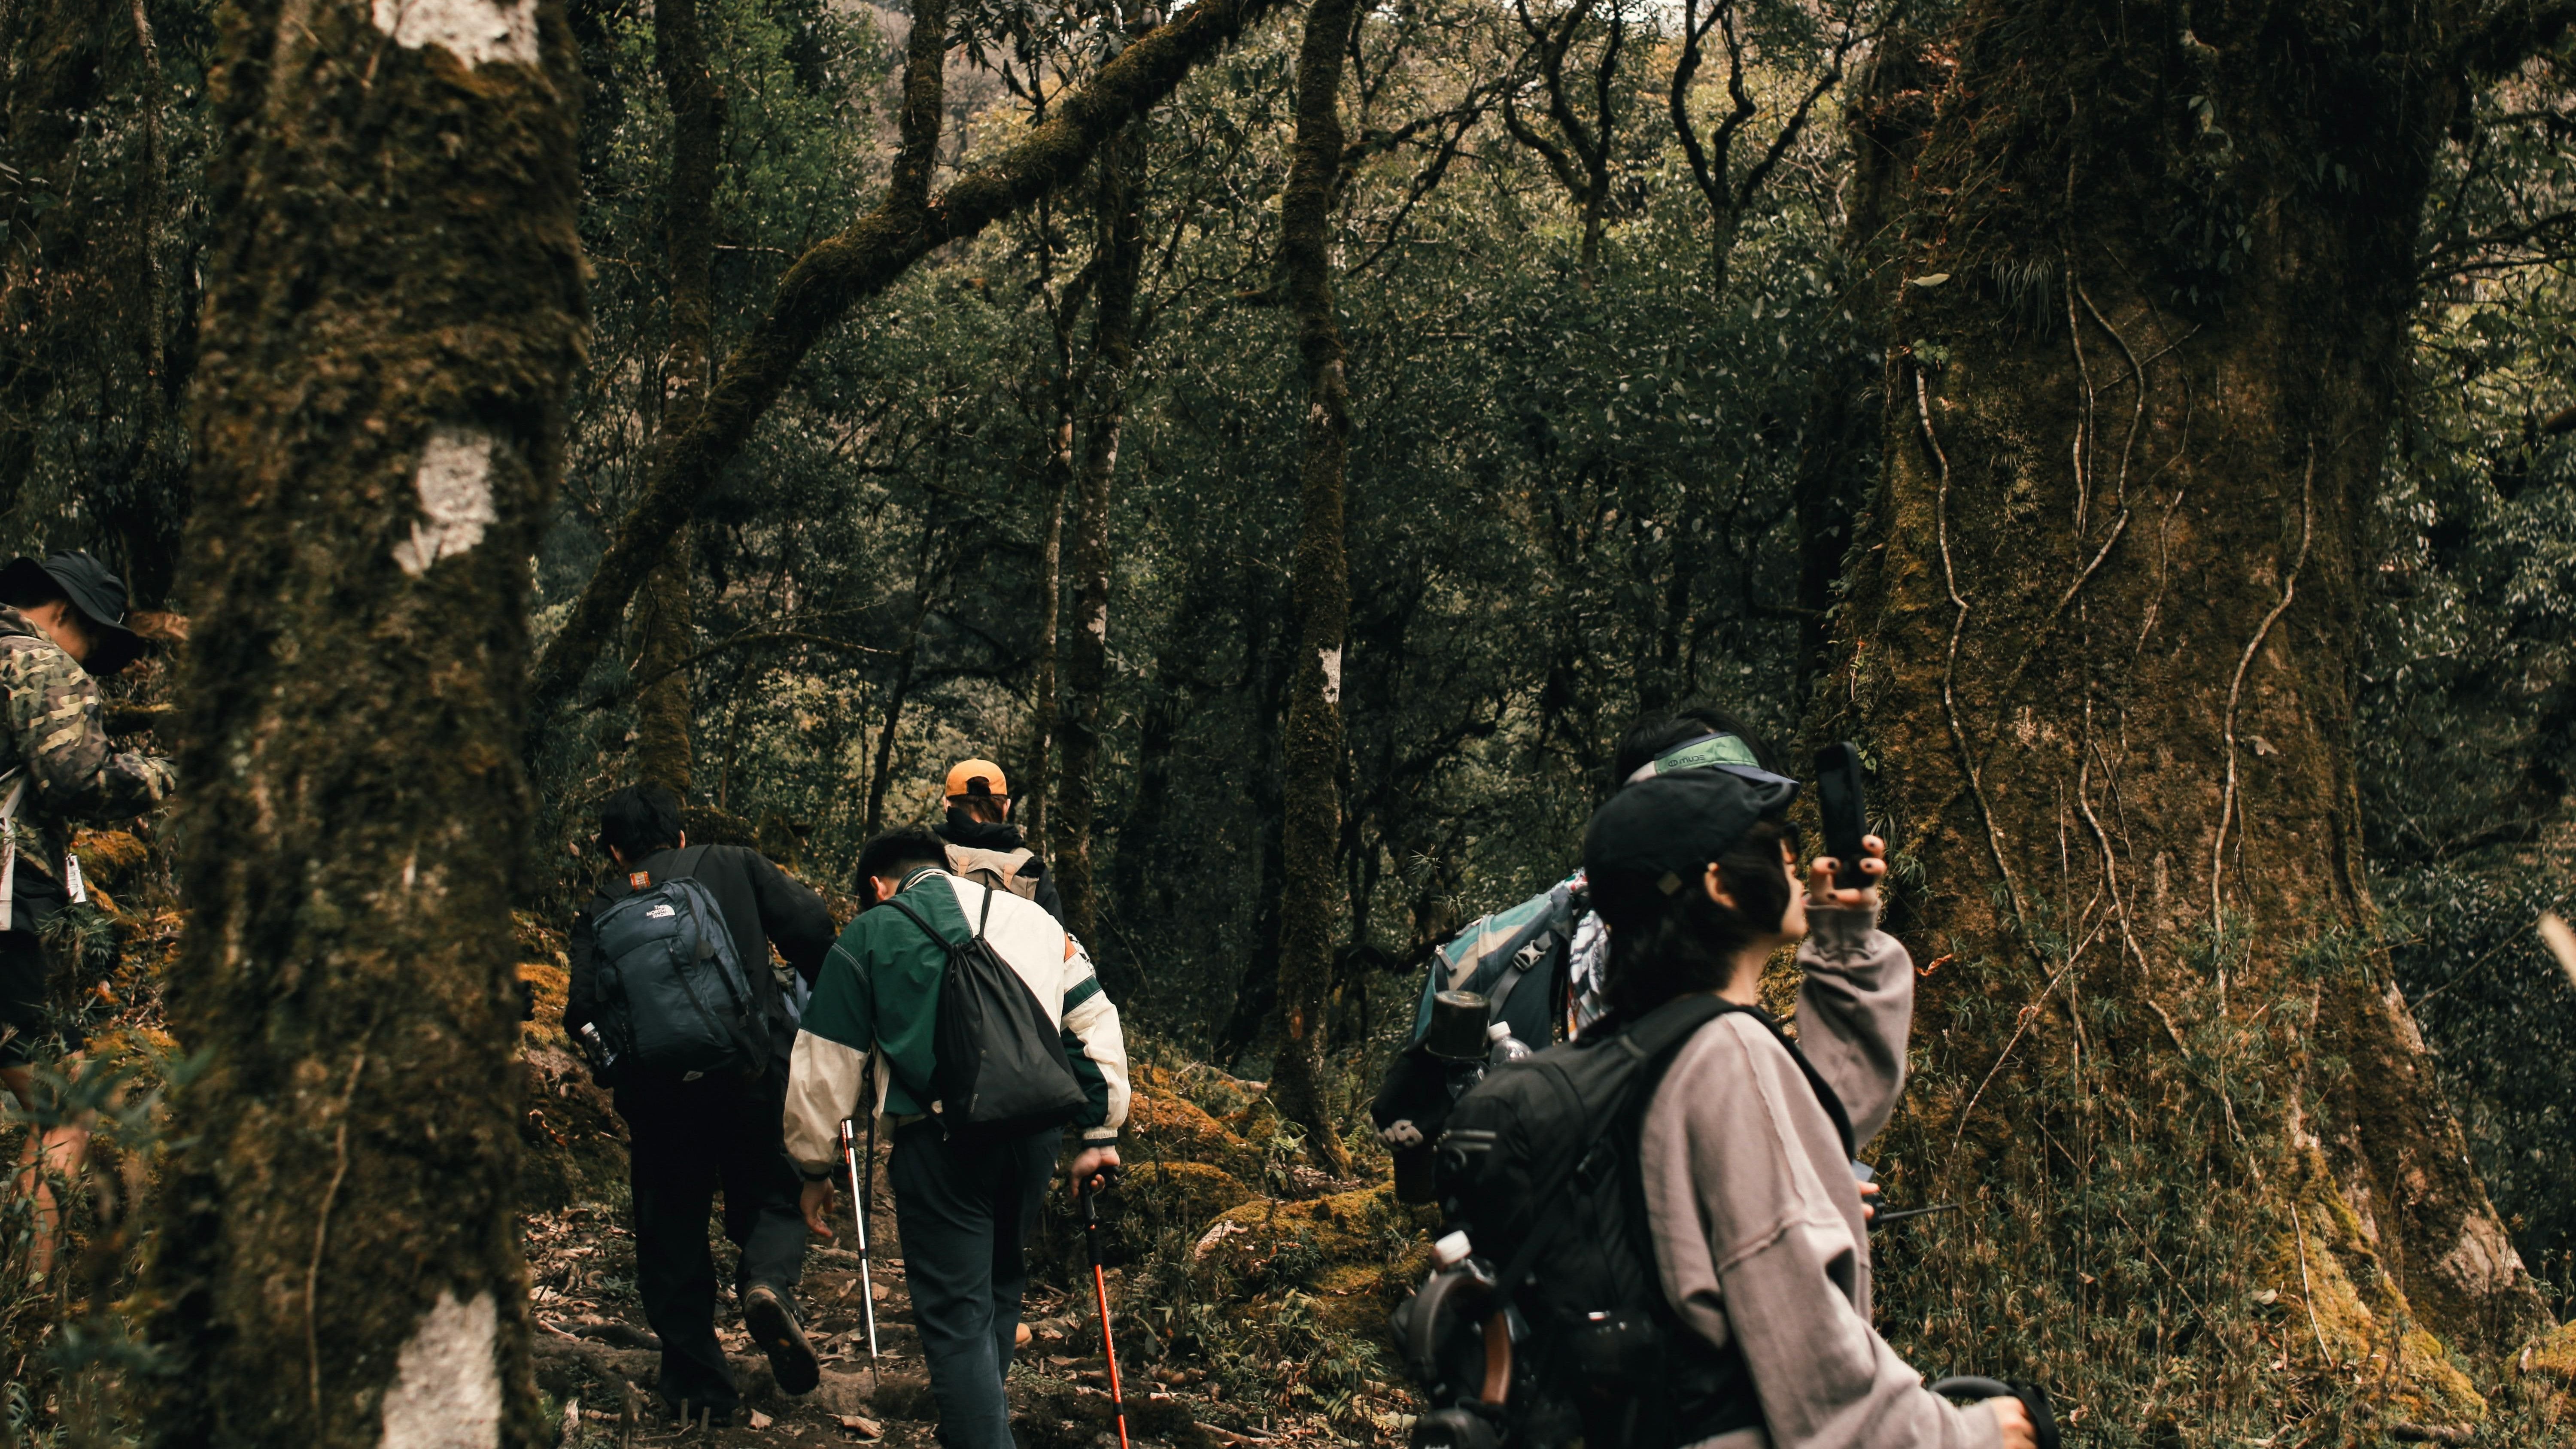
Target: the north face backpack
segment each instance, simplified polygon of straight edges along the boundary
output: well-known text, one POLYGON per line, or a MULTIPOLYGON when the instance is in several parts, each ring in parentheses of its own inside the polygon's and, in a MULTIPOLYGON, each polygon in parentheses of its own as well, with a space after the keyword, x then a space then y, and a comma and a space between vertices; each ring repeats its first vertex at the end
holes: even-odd
MULTIPOLYGON (((1671 1000, 1623 1030, 1595 1033, 1490 1071, 1454 1107, 1436 1151, 1446 1228, 1434 1251, 1440 1266, 1396 1312, 1390 1326, 1433 1406, 1415 1424, 1416 1449, 1549 1449, 1581 1438, 1589 1449, 1668 1449, 1763 1422, 1740 1349, 1717 1350, 1675 1318, 1664 1298, 1645 1213, 1636 1147, 1647 1107, 1672 1057, 1700 1028, 1721 1015, 1749 1011, 1777 1034, 1767 1015, 1706 993, 1671 1000)), ((1848 1145, 1851 1135, 1840 1103, 1784 1038, 1848 1145)))
POLYGON ((1023 899, 1034 900, 1041 871, 1022 872, 1035 857, 1035 852, 1027 848, 1003 851, 950 844, 946 848, 949 867, 954 873, 992 889, 999 888, 1023 899))
POLYGON ((943 946, 947 954, 935 1019, 932 1092, 945 1133, 994 1138, 1017 1136, 1070 1123, 1088 1100, 1065 1051, 1060 1027, 1021 975, 994 950, 984 933, 996 892, 987 887, 978 924, 965 941, 950 941, 899 896, 886 901, 943 946))
MULTIPOLYGON (((758 1070, 766 1065, 754 996, 718 903, 705 885, 684 875, 655 882, 637 873, 638 889, 601 911, 592 925, 597 948, 595 1025, 601 1030, 610 1062, 619 1068, 685 1075, 758 1070)), ((693 867, 696 859, 683 852, 681 869, 693 867)))

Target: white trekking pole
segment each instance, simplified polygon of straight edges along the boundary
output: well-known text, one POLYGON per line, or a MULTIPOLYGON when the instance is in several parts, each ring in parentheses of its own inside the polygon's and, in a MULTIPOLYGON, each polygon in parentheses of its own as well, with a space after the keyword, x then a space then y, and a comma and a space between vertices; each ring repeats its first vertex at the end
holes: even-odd
POLYGON ((840 1126, 840 1135, 852 1191, 861 1267, 863 1308, 872 1375, 876 1373, 879 1354, 876 1323, 873 1306, 873 1287, 870 1269, 870 1248, 867 1229, 868 1205, 861 1177, 856 1136, 852 1119, 844 1119, 840 1126))

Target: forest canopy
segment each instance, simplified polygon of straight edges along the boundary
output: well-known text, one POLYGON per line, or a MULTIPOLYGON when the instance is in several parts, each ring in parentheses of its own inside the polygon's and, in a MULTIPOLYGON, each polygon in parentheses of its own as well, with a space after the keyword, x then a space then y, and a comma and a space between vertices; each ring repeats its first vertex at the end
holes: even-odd
MULTIPOLYGON (((1793 775, 1828 741, 1859 744, 1893 881, 1887 918, 1921 971, 1908 1099, 1877 1148, 1891 1200, 1962 1205, 1878 1241, 1878 1328, 1911 1363, 2048 1381, 2070 1430, 2112 1444, 2377 1442, 2391 1432, 2546 1434, 2575 1378, 2576 985, 2535 930, 2576 888, 2576 13, 2557 1, 2042 7, 2025 0, 1192 0, 413 0, 506 19, 495 40, 417 42, 390 3, 0 0, 0 529, 12 555, 86 547, 123 574, 166 657, 105 685, 112 734, 179 762, 181 788, 79 959, 93 1040, 124 1204, 82 1208, 81 1301, 14 1300, 4 1442, 376 1442, 372 1399, 452 1256, 501 1303, 506 1442, 557 1442, 538 1396, 518 1192, 564 1137, 526 1127, 516 986, 601 878, 600 804, 641 780, 681 792, 691 840, 752 845, 851 910, 862 842, 939 816, 950 763, 998 760, 1141 1063, 1263 1088, 1225 1129, 1270 1163, 1235 1199, 1338 1202, 1387 1176, 1365 1102, 1413 1029, 1432 953, 1470 923, 1567 878, 1627 730, 1690 703, 1736 718, 1793 775), (424 478, 430 438, 490 463, 459 553, 424 478), (337 1279, 382 1297, 331 1330, 310 1285, 337 1279), (260 1193, 321 1203, 331 1234, 243 1207, 260 1193), (505 1083, 432 1103, 403 1098, 418 1078, 505 1083)), ((1410 1405, 1393 1347, 1355 1349, 1340 1387, 1279 1388, 1284 1366, 1341 1339, 1287 1308, 1225 1369, 1336 1437, 1381 1440, 1410 1405)), ((1179 1319, 1321 1292, 1323 1262, 1211 1287, 1178 1213, 1127 1291, 1172 1296, 1155 1351, 1217 1373, 1179 1319)), ((1430 1223, 1385 1226, 1392 1265, 1430 1223)))

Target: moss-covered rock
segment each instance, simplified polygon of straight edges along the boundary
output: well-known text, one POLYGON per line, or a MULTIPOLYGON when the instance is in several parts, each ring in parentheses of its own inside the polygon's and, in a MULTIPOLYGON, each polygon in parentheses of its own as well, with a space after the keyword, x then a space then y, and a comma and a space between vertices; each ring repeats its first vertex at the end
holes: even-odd
POLYGON ((1138 1073, 1126 1128, 1128 1141, 1121 1154, 1135 1162, 1156 1161, 1206 1164, 1232 1176, 1254 1190, 1263 1185, 1263 1155, 1242 1137, 1179 1092, 1168 1071, 1150 1067, 1138 1073))
POLYGON ((83 829, 75 832, 70 843, 71 852, 79 857, 84 878, 95 884, 122 889, 152 862, 151 848, 131 831, 104 831, 83 829))
POLYGON ((1419 1278, 1428 1258, 1426 1230, 1437 1224, 1433 1209, 1398 1203, 1386 1185, 1299 1202, 1257 1199, 1223 1213, 1198 1240, 1191 1254, 1200 1263, 1266 1286, 1299 1290, 1311 1297, 1316 1320, 1329 1332, 1378 1332, 1387 1312, 1419 1278))
POLYGON ((1258 1195, 1239 1179, 1218 1166, 1202 1162, 1169 1160, 1131 1163, 1122 1185, 1129 1198, 1128 1212, 1151 1231, 1181 1230, 1195 1235, 1221 1215, 1254 1199, 1258 1195))

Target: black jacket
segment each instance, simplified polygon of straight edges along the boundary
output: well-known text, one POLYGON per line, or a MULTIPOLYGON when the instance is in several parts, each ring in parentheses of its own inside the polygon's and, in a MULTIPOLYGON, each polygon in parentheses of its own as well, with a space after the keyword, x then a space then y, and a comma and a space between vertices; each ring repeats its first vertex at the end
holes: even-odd
POLYGON ((769 1034, 776 1059, 783 1064, 794 1044, 788 1009, 770 965, 770 944, 811 986, 836 935, 827 906, 813 890, 788 878, 759 852, 740 846, 713 845, 661 851, 624 867, 612 867, 591 902, 576 916, 567 942, 570 967, 564 1026, 571 1035, 592 1018, 594 1007, 594 917, 615 900, 632 893, 629 871, 646 872, 654 882, 682 876, 698 880, 710 891, 722 911, 769 1034))
MULTIPOLYGON (((944 822, 934 827, 938 835, 950 844, 965 848, 1009 852, 1029 847, 1019 826, 1006 822, 987 822, 976 820, 963 807, 951 807, 944 822)), ((1034 857, 1018 874, 1035 879, 1034 902, 1064 925, 1064 916, 1058 891, 1051 874, 1047 873, 1042 858, 1034 857)))

